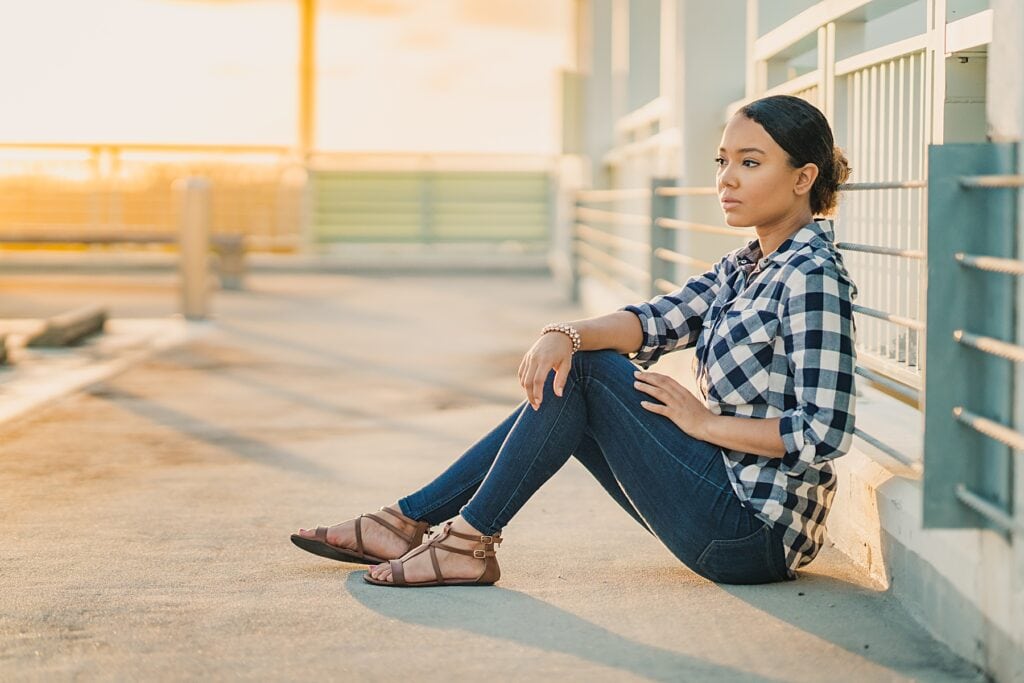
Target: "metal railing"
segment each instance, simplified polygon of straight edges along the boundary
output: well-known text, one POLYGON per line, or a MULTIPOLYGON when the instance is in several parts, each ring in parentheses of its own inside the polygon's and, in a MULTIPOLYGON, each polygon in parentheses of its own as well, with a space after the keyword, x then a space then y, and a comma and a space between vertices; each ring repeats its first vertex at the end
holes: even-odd
MULTIPOLYGON (((678 274, 680 265, 691 275, 707 272, 714 264, 679 251, 676 247, 680 233, 689 232, 733 237, 746 242, 752 238, 751 233, 730 227, 685 220, 677 217, 675 199, 681 197, 718 196, 715 187, 678 187, 669 179, 654 179, 650 189, 582 191, 578 192, 574 248, 577 275, 594 277, 627 297, 646 298, 679 290, 685 278, 678 274), (609 210, 595 210, 584 205, 590 203, 624 200, 647 199, 650 207, 648 216, 609 210), (646 223, 647 233, 639 238, 634 231, 628 238, 583 222, 584 217, 592 223, 599 219, 605 226, 625 226, 630 229, 646 223), (636 256, 648 258, 647 267, 638 266, 636 256)), ((857 364, 855 373, 916 407, 920 406, 921 386, 907 385, 904 377, 885 374, 885 366, 857 364)), ((865 306, 853 305, 861 329, 866 317, 924 333, 924 322, 865 306)), ((858 427, 853 434, 898 462, 920 472, 922 463, 858 427)), ((923 260, 924 255, 877 245, 846 243, 836 243, 839 249, 923 260)), ((923 181, 852 183, 842 186, 845 191, 885 190, 926 187, 923 181)), ((858 332, 858 358, 862 351, 858 332)))
POLYGON ((117 235, 130 241, 132 237, 175 235, 178 230, 170 186, 178 177, 201 176, 209 179, 215 191, 211 195, 211 229, 214 234, 244 234, 252 247, 293 249, 299 244, 305 173, 287 147, 269 146, 124 144, 4 144, 0 144, 0 231, 8 241, 86 241, 88 237, 117 235))
POLYGON ((1015 174, 1017 147, 1005 144, 957 144, 932 147, 929 210, 931 221, 928 247, 931 273, 928 294, 928 368, 932 369, 926 395, 924 524, 930 528, 967 528, 990 527, 1008 534, 1024 533, 1024 523, 1014 517, 1014 459, 1024 448, 1024 434, 1015 423, 1015 380, 1020 378, 1024 354, 1015 325, 1019 307, 1017 278, 1024 275, 1024 263, 1017 248, 1016 192, 1024 186, 1024 176, 1015 174))

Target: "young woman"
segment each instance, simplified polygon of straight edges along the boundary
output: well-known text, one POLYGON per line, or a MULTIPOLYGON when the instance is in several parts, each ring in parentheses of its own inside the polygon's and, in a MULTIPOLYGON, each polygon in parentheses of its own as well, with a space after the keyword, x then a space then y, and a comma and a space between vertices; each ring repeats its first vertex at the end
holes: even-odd
POLYGON ((315 530, 301 529, 291 540, 302 549, 337 560, 374 564, 364 580, 382 586, 492 584, 500 573, 494 550, 501 530, 528 499, 574 455, 620 505, 689 568, 714 582, 750 584, 789 580, 819 553, 836 480, 830 460, 849 451, 855 421, 853 284, 834 245, 831 221, 814 219, 831 213, 849 169, 822 112, 799 98, 776 95, 748 104, 727 123, 716 159, 718 192, 727 225, 754 228, 758 238, 724 256, 709 272, 689 279, 678 291, 598 317, 545 327, 522 361, 518 374, 527 399, 432 482, 374 514, 315 530), (665 374, 638 370, 627 355, 647 370, 663 353, 696 346, 695 370, 703 401, 665 374), (428 527, 448 520, 441 532, 423 542, 428 527))

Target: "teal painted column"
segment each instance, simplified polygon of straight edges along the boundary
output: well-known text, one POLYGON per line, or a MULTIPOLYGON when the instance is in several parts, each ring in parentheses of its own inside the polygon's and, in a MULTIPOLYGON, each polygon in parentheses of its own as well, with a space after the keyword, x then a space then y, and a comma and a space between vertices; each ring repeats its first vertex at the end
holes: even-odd
POLYGON ((984 271, 962 265, 955 256, 961 254, 1017 259, 1014 189, 967 189, 959 181, 964 176, 1015 173, 1015 147, 1008 144, 950 144, 929 147, 928 214, 927 320, 924 409, 925 429, 923 516, 924 528, 984 528, 992 524, 957 498, 956 489, 961 484, 1006 513, 1012 510, 1013 451, 1002 443, 984 435, 953 417, 957 407, 1012 428, 1014 362, 956 342, 957 331, 1015 343, 1016 279, 1013 275, 984 271))

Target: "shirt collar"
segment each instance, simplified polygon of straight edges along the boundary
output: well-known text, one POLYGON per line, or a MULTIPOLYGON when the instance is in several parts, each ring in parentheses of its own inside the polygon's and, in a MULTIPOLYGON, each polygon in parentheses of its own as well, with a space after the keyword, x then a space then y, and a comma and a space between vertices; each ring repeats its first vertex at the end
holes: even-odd
POLYGON ((752 240, 738 252, 737 258, 741 266, 753 264, 759 260, 763 261, 762 268, 773 262, 781 264, 787 261, 793 253, 809 246, 820 246, 812 244, 816 241, 834 242, 834 226, 832 220, 821 218, 804 225, 783 242, 779 247, 766 258, 762 258, 760 244, 757 239, 752 240))

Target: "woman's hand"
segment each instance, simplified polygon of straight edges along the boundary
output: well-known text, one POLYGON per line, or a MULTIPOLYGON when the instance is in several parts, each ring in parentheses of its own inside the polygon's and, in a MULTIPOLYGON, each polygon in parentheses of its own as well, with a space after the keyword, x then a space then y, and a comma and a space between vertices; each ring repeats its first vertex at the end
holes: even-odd
POLYGON ((683 431, 694 438, 703 439, 702 428, 714 415, 704 404, 689 391, 669 376, 653 372, 635 371, 634 387, 661 402, 641 401, 641 406, 651 412, 666 416, 683 431))
POLYGON ((519 384, 525 389, 528 401, 535 410, 539 409, 542 399, 544 385, 548 375, 553 368, 556 372, 554 383, 554 393, 561 398, 571 364, 572 341, 568 336, 559 332, 549 332, 542 335, 525 355, 518 370, 519 384))

